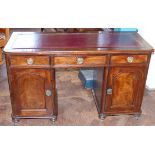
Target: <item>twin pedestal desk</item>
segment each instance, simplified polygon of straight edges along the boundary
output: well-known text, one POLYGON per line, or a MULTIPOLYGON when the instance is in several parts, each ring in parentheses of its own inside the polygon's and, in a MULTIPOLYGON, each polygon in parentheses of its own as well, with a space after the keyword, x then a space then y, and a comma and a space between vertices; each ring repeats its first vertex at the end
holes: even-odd
POLYGON ((53 121, 57 120, 58 108, 55 73, 57 68, 91 68, 98 71, 97 72, 96 80, 97 86, 92 89, 93 94, 99 115, 99 119, 104 119, 107 115, 130 114, 137 116, 141 115, 141 106, 144 92, 148 69, 152 52, 154 51, 152 47, 136 32, 114 32, 92 33, 57 33, 53 34, 51 33, 26 33, 14 32, 12 35, 4 50, 5 52, 8 76, 10 92, 12 108, 12 119, 16 122, 23 118, 47 118, 53 121))

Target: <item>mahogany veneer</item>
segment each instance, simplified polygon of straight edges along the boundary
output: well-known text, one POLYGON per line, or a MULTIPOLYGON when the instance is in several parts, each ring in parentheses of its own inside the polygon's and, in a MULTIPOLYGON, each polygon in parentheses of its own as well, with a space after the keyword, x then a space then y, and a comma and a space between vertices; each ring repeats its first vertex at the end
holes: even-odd
POLYGON ((10 59, 10 64, 13 65, 26 66, 41 65, 49 65, 50 63, 49 57, 47 56, 32 56, 34 55, 29 56, 25 55, 27 56, 20 56, 16 55, 18 56, 11 56, 10 59), (28 64, 27 61, 27 60, 31 59, 29 58, 33 59, 33 63, 32 64, 28 64))
POLYGON ((73 66, 86 67, 88 64, 88 66, 92 66, 93 67, 95 65, 102 65, 102 66, 106 64, 106 56, 67 56, 63 57, 57 56, 54 59, 54 66, 57 67, 62 67, 73 66), (78 59, 82 59, 82 61, 79 65, 78 60, 78 59))
POLYGON ((12 34, 11 38, 6 46, 4 50, 5 52, 7 67, 10 90, 12 109, 12 117, 14 121, 16 121, 21 118, 48 118, 54 121, 57 117, 58 111, 57 94, 56 89, 55 68, 64 68, 91 67, 97 71, 95 79, 94 89, 92 90, 100 119, 104 119, 106 115, 127 114, 141 115, 141 106, 151 54, 155 50, 136 32, 113 32, 91 33, 58 33, 54 34, 48 33, 16 33, 18 32, 12 34))

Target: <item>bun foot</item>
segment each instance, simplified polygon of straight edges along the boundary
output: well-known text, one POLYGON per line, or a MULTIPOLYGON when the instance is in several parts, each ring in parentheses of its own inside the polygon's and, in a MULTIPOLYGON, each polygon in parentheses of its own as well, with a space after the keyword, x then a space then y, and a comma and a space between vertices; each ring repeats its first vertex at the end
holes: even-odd
POLYGON ((141 113, 136 113, 138 114, 134 114, 134 116, 138 121, 139 117, 140 119, 141 113))
POLYGON ((20 120, 20 119, 15 117, 12 117, 12 120, 14 124, 15 126, 17 122, 18 124, 20 120))
POLYGON ((100 120, 104 120, 106 117, 106 115, 104 114, 99 114, 99 118, 100 120))
POLYGON ((57 119, 57 116, 53 115, 52 115, 50 119, 50 120, 53 124, 57 119))

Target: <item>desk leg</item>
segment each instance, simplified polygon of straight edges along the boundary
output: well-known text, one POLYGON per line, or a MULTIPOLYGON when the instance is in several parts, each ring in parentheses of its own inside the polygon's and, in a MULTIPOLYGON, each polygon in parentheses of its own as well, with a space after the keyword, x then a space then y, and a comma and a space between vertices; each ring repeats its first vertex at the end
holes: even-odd
POLYGON ((99 119, 103 120, 107 117, 106 116, 105 114, 99 114, 99 119))
POLYGON ((104 120, 106 116, 104 113, 104 107, 105 99, 106 87, 108 72, 108 68, 104 67, 106 68, 101 68, 95 69, 94 74, 94 85, 92 91, 92 92, 96 106, 98 111, 99 117, 99 119, 104 120))
POLYGON ((57 120, 58 112, 58 99, 56 87, 56 78, 55 73, 56 75, 55 70, 56 69, 52 69, 52 85, 53 89, 52 87, 53 91, 53 114, 51 115, 51 119, 49 119, 53 122, 55 122, 57 120))
POLYGON ((56 115, 52 115, 50 119, 51 122, 55 122, 57 120, 57 116, 56 115))

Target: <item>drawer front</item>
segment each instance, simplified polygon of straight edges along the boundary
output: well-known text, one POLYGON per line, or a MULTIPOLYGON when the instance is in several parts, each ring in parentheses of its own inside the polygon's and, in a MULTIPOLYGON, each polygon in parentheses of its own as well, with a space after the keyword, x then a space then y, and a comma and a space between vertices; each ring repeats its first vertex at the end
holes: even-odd
POLYGON ((38 65, 49 65, 49 57, 47 56, 11 56, 10 61, 11 65, 15 65, 26 66, 31 66, 35 65, 33 66, 38 65))
POLYGON ((90 65, 88 66, 95 65, 105 65, 106 63, 106 56, 80 56, 82 57, 78 56, 77 57, 75 56, 66 56, 64 57, 55 57, 54 60, 54 65, 57 66, 77 66, 90 65))
POLYGON ((111 59, 111 64, 127 64, 142 63, 147 63, 148 56, 146 55, 115 55, 117 56, 112 56, 111 59))

